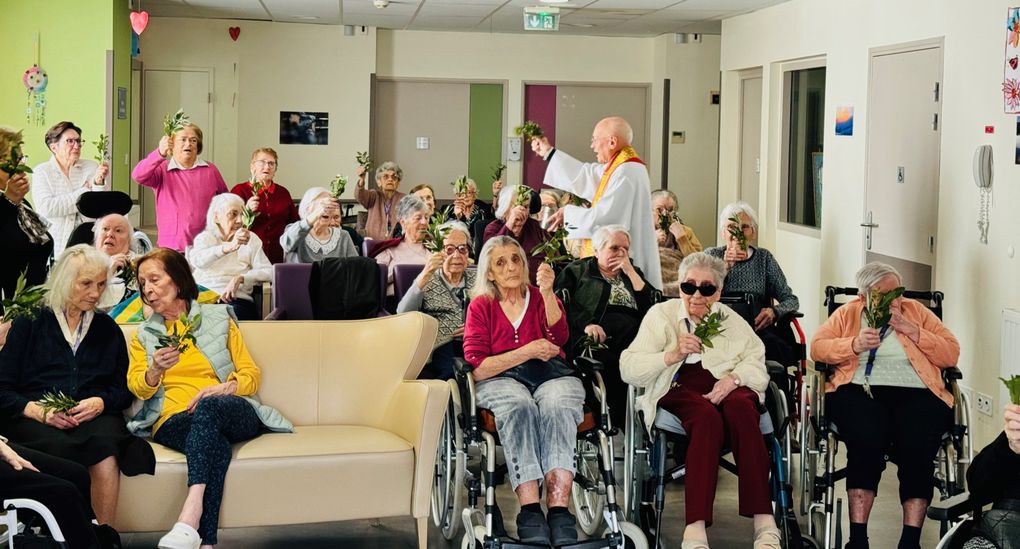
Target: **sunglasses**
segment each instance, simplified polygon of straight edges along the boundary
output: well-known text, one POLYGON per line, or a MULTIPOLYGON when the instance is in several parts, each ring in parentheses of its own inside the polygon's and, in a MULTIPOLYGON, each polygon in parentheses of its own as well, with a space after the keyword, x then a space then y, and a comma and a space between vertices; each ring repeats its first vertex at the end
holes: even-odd
POLYGON ((689 282, 684 282, 680 284, 680 290, 687 295, 693 295, 699 291, 702 296, 707 297, 713 295, 717 292, 718 288, 714 284, 706 283, 699 285, 689 282))

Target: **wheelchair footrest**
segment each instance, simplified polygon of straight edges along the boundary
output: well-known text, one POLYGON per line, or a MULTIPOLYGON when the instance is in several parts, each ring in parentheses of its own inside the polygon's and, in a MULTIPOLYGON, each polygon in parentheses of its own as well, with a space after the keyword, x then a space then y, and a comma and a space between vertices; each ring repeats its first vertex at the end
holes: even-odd
POLYGON ((927 516, 933 520, 942 521, 956 521, 961 517, 975 510, 975 502, 971 500, 968 493, 963 493, 940 501, 933 501, 930 505, 927 511, 927 516))
MULTIPOLYGON (((610 537, 585 540, 569 545, 558 546, 558 549, 603 549, 611 547, 618 547, 622 546, 622 534, 620 534, 614 546, 610 537)), ((525 543, 514 540, 506 541, 498 540, 494 540, 487 546, 493 549, 530 549, 541 548, 548 549, 549 545, 533 544, 525 543)))

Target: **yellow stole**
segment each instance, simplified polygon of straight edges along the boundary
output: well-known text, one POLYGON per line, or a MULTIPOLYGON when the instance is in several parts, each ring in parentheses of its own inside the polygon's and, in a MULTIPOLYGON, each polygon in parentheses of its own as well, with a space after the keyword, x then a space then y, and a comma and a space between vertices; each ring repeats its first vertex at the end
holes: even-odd
MULTIPOLYGON (((601 179, 593 199, 590 206, 594 208, 602 197, 612 175, 619 166, 627 162, 636 162, 644 164, 633 147, 628 146, 619 151, 610 162, 601 179)), ((591 239, 581 239, 581 258, 590 257, 594 255, 593 245, 591 239)))

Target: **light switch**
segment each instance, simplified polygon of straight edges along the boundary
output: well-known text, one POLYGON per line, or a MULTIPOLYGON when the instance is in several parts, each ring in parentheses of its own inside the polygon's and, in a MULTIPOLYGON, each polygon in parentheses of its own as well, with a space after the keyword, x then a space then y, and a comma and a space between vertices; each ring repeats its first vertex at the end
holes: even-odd
POLYGON ((416 137, 416 149, 421 150, 428 150, 430 146, 430 139, 427 137, 416 137))
POLYGON ((521 161, 521 154, 522 138, 518 137, 509 137, 507 143, 507 157, 508 161, 521 161))
POLYGON ((671 131, 671 143, 676 144, 681 144, 685 143, 685 131, 671 131))

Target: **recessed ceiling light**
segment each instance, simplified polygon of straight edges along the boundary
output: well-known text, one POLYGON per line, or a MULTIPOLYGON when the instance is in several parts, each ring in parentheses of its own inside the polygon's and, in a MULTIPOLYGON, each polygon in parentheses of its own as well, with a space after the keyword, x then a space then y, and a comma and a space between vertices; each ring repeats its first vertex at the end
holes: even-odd
POLYGON ((291 17, 294 19, 303 20, 317 20, 320 18, 317 16, 310 16, 296 15, 291 17))
POLYGON ((571 0, 538 0, 542 3, 553 4, 563 4, 568 2, 571 0))

